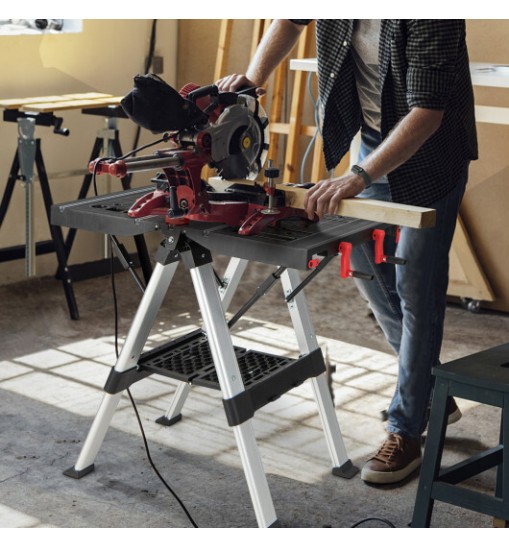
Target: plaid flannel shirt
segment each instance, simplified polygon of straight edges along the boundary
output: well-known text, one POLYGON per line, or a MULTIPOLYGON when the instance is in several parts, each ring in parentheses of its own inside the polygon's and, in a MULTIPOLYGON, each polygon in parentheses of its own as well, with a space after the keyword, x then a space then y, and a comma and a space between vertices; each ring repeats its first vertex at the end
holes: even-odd
MULTIPOLYGON (((411 158, 388 175, 392 200, 396 202, 428 207, 451 191, 468 162, 478 157, 473 95, 466 44, 465 22, 460 20, 382 20, 379 53, 381 101, 381 131, 383 139, 413 107, 443 110, 444 116, 440 127, 411 158)), ((316 20, 316 35, 320 99, 323 106, 323 125, 324 153, 327 169, 332 169, 348 151, 352 139, 362 125, 362 114, 355 83, 353 60, 350 51, 354 20, 316 20)), ((311 20, 293 20, 296 24, 308 24, 311 20)))

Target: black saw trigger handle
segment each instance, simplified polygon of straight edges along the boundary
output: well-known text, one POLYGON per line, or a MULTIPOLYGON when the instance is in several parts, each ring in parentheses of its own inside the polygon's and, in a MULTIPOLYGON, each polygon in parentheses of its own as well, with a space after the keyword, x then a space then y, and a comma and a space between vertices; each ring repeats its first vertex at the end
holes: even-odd
POLYGON ((235 92, 238 94, 247 95, 253 96, 251 97, 257 98, 258 96, 256 92, 257 88, 256 86, 252 86, 250 87, 241 88, 235 92))
POLYGON ((219 93, 218 87, 214 84, 210 84, 212 85, 203 86, 197 89, 192 91, 188 94, 186 98, 191 101, 195 103, 198 98, 209 96, 214 97, 218 97, 219 93))

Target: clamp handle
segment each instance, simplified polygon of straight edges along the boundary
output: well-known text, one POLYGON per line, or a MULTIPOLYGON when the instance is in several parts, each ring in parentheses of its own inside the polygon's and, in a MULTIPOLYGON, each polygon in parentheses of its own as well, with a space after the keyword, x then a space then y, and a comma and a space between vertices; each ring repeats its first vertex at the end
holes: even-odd
POLYGON ((338 250, 341 255, 340 268, 340 277, 345 278, 354 277, 370 281, 373 280, 374 276, 366 273, 351 270, 350 265, 350 258, 353 245, 349 242, 340 242, 338 250))
POLYGON ((63 118, 59 117, 55 117, 54 120, 54 128, 53 133, 65 136, 67 136, 70 134, 70 130, 67 128, 62 128, 63 120, 63 118))
POLYGON ((385 255, 383 245, 385 237, 385 231, 381 229, 374 229, 372 233, 372 237, 375 242, 375 264, 387 263, 399 265, 405 265, 407 260, 399 257, 385 255))

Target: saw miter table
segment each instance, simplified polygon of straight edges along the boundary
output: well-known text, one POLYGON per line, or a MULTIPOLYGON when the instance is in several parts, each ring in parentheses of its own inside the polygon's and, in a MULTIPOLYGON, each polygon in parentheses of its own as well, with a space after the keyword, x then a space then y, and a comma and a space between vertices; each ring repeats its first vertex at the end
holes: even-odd
POLYGON ((149 186, 53 206, 52 221, 56 224, 118 236, 134 236, 158 230, 163 238, 155 258, 156 263, 121 352, 106 382, 103 399, 76 464, 64 473, 78 479, 94 470, 94 463, 123 392, 134 383, 154 374, 170 377, 179 383, 167 413, 157 421, 168 426, 182 419, 182 408, 193 385, 220 390, 228 424, 234 432, 259 527, 276 526, 277 519, 256 441, 252 420, 257 410, 309 379, 311 384, 335 475, 351 479, 358 470, 348 459, 326 377, 326 368, 313 328, 302 289, 334 258, 340 256, 339 275, 344 278, 369 275, 351 270, 349 260, 351 247, 374 239, 377 261, 404 264, 404 259, 383 255, 383 238, 398 237, 397 225, 431 226, 434 212, 415 208, 385 208, 385 221, 370 218, 369 207, 365 219, 330 215, 322 221, 309 221, 298 201, 306 189, 275 184, 277 171, 268 161, 263 185, 254 181, 265 161, 267 152, 268 121, 252 91, 220 94, 215 86, 188 86, 178 93, 171 88, 156 101, 159 107, 155 117, 143 104, 142 87, 154 85, 145 77, 121 103, 131 119, 150 130, 164 134, 161 140, 168 146, 148 156, 98 159, 89 166, 94 175, 107 173, 121 177, 130 172, 146 170, 156 172, 149 186), (282 285, 301 355, 296 359, 234 347, 229 329, 259 296, 263 295, 279 280, 282 285), (179 263, 189 270, 203 320, 204 327, 143 353, 144 346, 179 263), (274 265, 276 270, 259 288, 258 293, 227 321, 225 314, 249 260, 274 265), (221 281, 211 265, 213 252, 232 258, 221 281), (220 179, 201 180, 201 169, 207 165, 217 170, 220 179), (308 273, 302 281, 300 271, 308 273))

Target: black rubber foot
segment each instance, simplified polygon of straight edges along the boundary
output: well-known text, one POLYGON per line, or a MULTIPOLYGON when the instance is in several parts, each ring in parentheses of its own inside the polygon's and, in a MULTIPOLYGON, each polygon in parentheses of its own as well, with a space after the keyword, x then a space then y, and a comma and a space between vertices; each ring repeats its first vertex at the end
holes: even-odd
POLYGON ((182 419, 182 414, 179 413, 179 414, 174 417, 170 419, 169 420, 166 416, 162 416, 155 420, 155 422, 164 426, 170 426, 178 422, 182 419))
POLYGON ((282 526, 279 520, 277 519, 268 527, 271 528, 281 528, 282 526))
POLYGON ((333 475, 344 478, 349 479, 353 478, 359 471, 359 468, 352 464, 351 460, 349 460, 339 467, 334 467, 332 470, 333 475))
POLYGON ((63 474, 74 479, 80 479, 86 475, 94 471, 95 467, 93 463, 91 465, 87 467, 82 470, 77 470, 73 467, 70 468, 64 471, 63 474))

